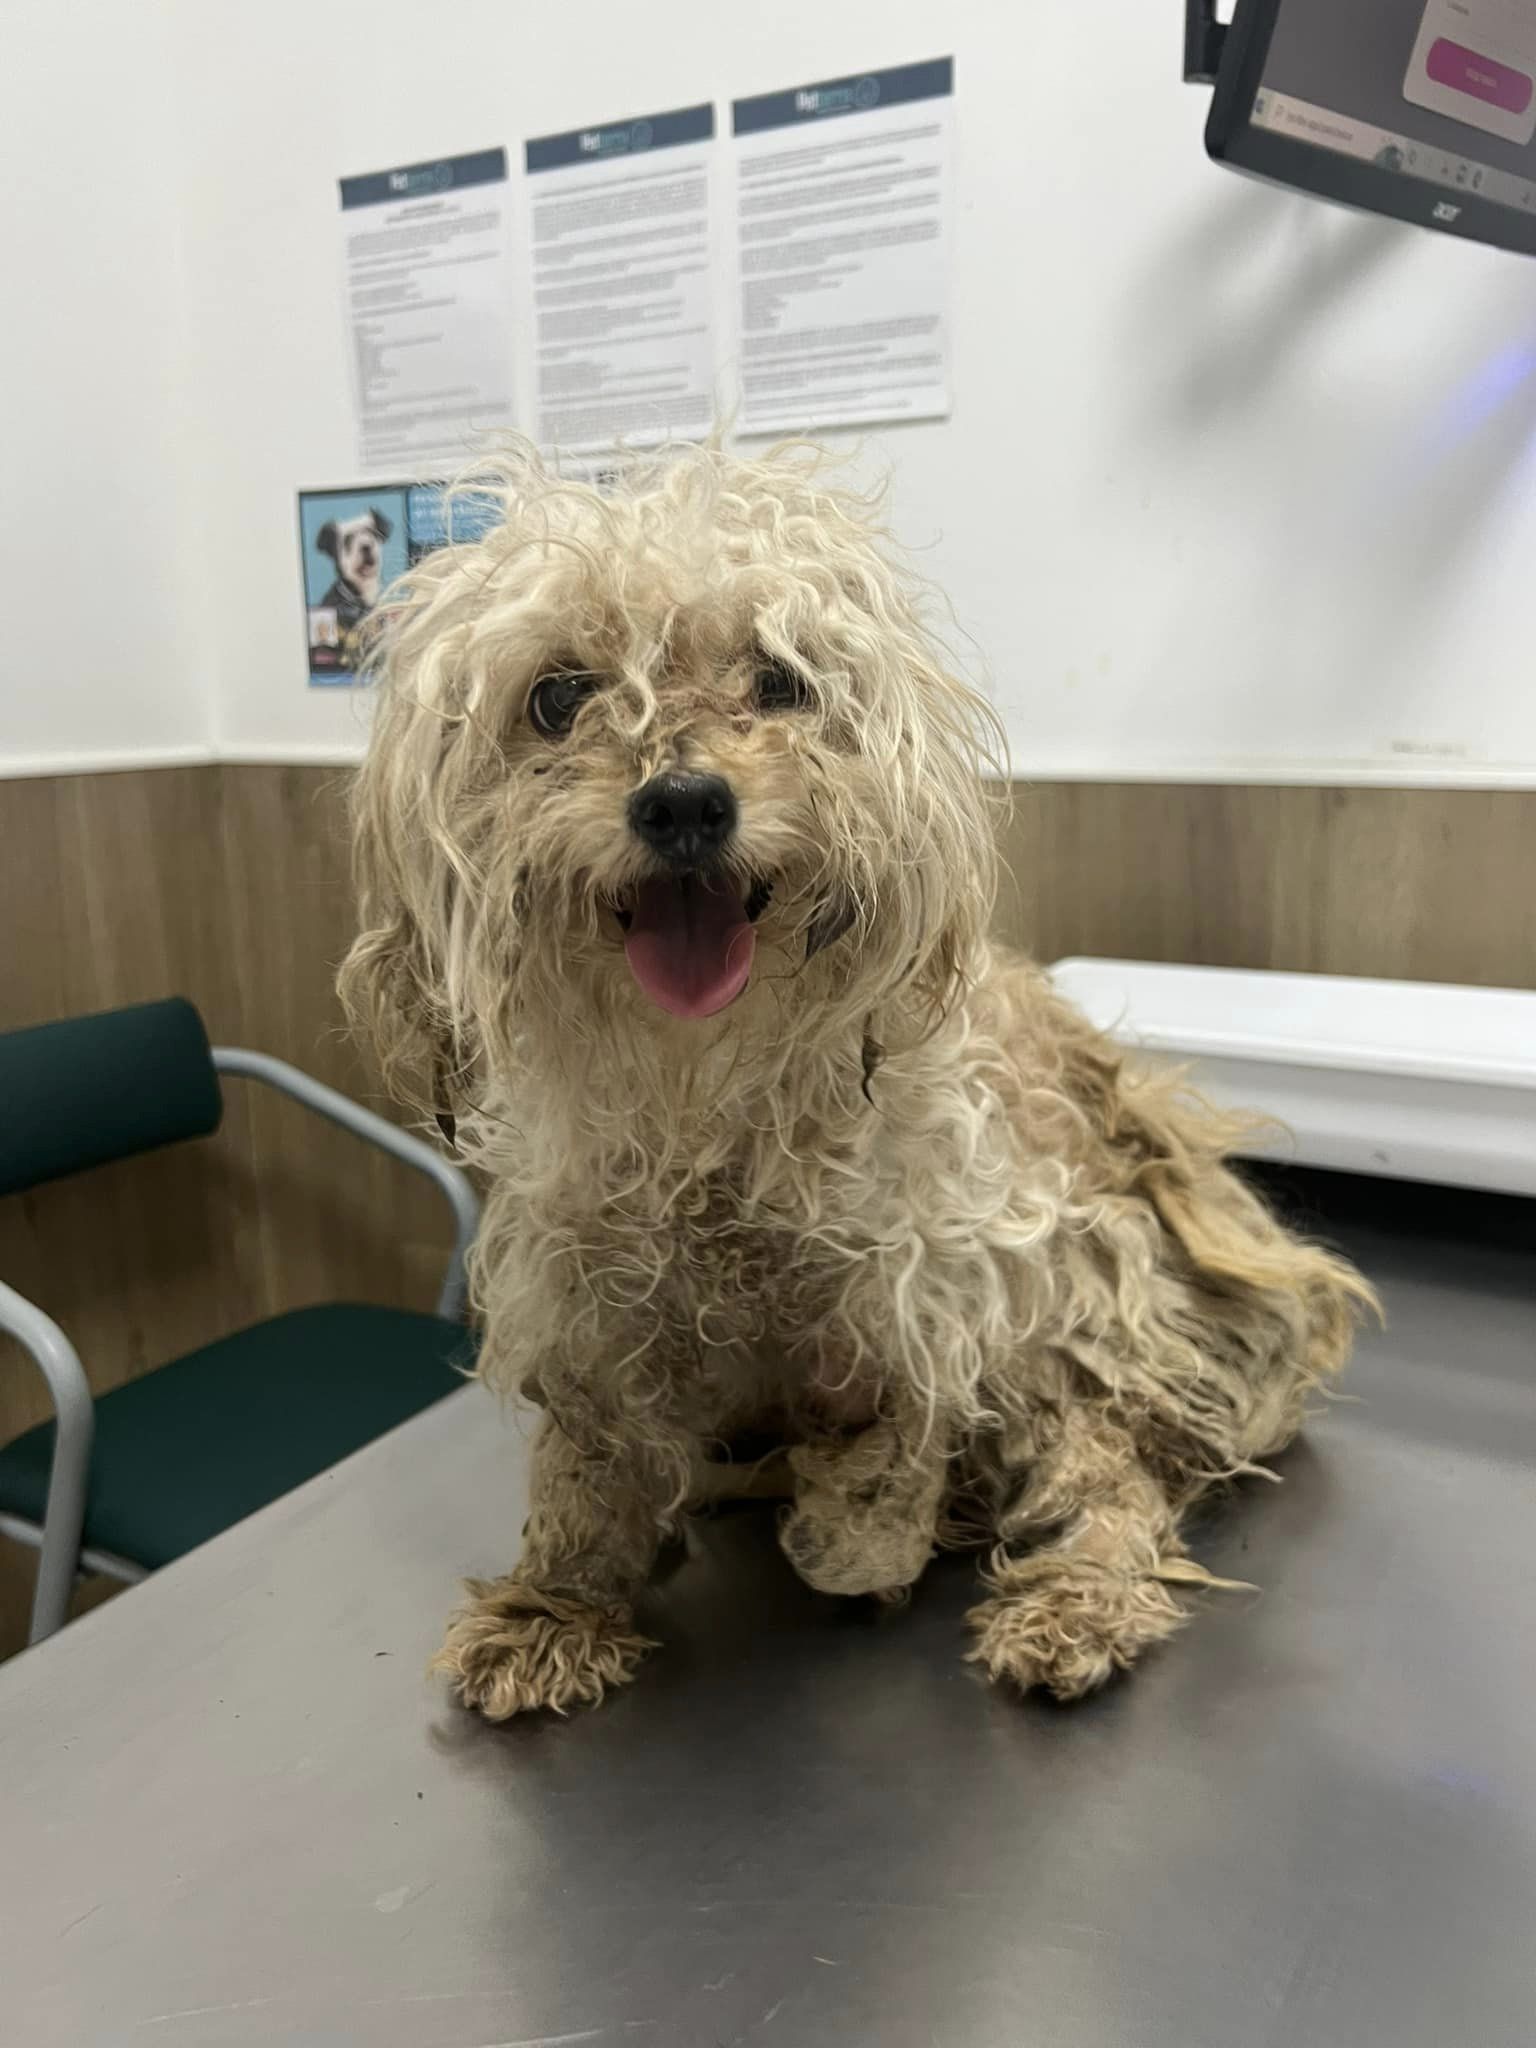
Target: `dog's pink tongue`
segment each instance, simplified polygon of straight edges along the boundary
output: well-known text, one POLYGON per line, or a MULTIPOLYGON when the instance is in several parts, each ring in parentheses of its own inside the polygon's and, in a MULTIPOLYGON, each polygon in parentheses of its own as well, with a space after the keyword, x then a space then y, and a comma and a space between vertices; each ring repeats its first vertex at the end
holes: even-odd
POLYGON ((724 1009, 742 993, 751 972, 756 936, 738 895, 722 885, 691 876, 676 880, 656 879, 640 885, 624 943, 629 965, 642 990, 661 1007, 680 1018, 706 1018, 724 1009))

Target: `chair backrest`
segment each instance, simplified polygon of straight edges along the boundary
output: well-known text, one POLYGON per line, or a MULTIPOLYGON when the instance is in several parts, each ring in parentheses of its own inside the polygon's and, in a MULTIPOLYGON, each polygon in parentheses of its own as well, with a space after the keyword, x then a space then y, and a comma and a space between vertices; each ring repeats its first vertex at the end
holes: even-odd
POLYGON ((222 1115, 222 1097, 201 1016, 189 1000, 174 998, 0 1034, 0 1195, 18 1192, 68 1174, 216 1130, 222 1115))

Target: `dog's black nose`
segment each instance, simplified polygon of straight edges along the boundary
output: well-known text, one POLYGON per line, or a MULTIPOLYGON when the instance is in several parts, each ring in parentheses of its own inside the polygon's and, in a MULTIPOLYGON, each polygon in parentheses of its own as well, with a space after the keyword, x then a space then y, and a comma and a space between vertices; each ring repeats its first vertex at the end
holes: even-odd
POLYGON ((728 783, 719 776, 667 771, 652 778, 630 798, 629 821, 637 836, 672 865, 689 866, 705 862, 720 850, 737 826, 738 812, 735 797, 728 783))

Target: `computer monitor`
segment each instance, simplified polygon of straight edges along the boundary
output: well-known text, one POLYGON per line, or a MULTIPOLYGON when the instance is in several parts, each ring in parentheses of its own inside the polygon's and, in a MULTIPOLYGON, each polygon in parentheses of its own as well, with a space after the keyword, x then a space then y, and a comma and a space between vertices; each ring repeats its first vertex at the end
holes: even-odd
POLYGON ((1205 135, 1212 158, 1280 184, 1469 239, 1536 254, 1536 0, 1239 0, 1225 34, 1212 23, 1211 0, 1188 0, 1191 18, 1204 14, 1211 72, 1185 62, 1187 72, 1214 77, 1215 91, 1205 135))

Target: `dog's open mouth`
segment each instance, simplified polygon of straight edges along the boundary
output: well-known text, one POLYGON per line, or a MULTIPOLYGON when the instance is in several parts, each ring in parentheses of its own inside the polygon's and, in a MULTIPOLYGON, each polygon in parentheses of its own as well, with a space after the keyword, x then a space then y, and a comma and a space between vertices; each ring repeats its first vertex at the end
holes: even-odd
POLYGON ((651 1000, 676 1017, 698 1019, 716 1015, 739 997, 750 978, 756 943, 755 925, 771 897, 772 884, 755 880, 746 896, 726 878, 695 872, 675 877, 652 877, 613 906, 624 936, 625 953, 636 982, 651 1000))

